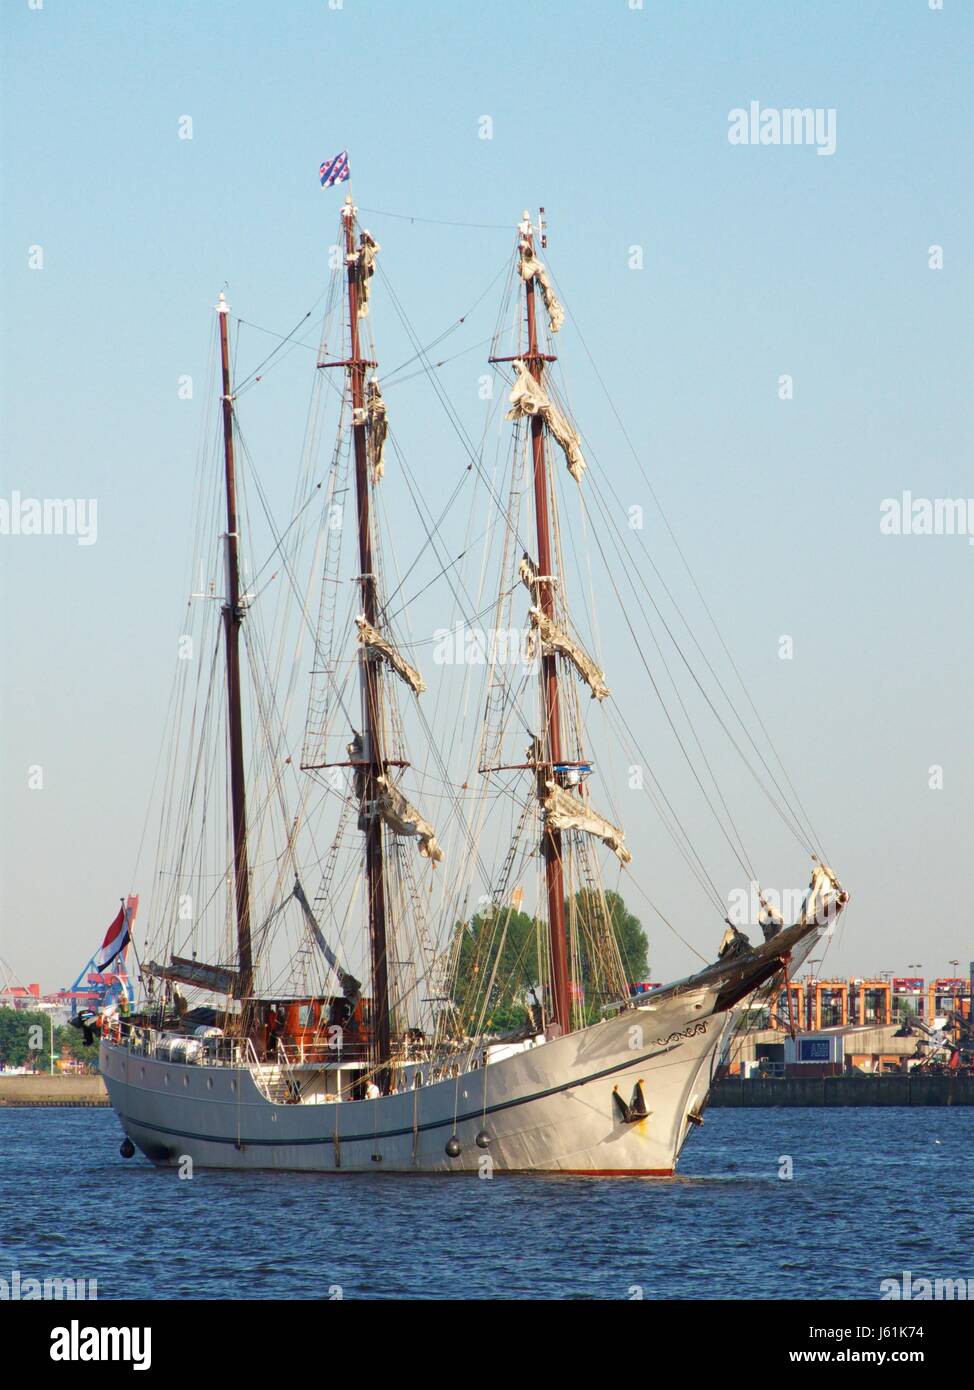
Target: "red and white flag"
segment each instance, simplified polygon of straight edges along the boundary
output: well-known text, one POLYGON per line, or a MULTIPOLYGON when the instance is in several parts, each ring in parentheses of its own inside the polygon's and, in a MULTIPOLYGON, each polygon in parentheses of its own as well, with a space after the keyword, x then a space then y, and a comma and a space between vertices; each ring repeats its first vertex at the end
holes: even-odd
POLYGON ((130 940, 130 926, 132 915, 132 906, 123 906, 115 919, 109 927, 103 942, 95 958, 95 970, 102 972, 124 951, 130 940))

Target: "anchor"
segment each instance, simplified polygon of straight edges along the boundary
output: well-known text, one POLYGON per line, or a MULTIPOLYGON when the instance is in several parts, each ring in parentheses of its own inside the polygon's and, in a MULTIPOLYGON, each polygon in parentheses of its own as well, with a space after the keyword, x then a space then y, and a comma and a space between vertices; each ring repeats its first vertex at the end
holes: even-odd
POLYGON ((640 1078, 635 1084, 629 1104, 622 1099, 617 1086, 613 1088, 612 1096, 621 1120, 627 1125, 648 1118, 649 1113, 647 1108, 643 1091, 643 1082, 640 1078))

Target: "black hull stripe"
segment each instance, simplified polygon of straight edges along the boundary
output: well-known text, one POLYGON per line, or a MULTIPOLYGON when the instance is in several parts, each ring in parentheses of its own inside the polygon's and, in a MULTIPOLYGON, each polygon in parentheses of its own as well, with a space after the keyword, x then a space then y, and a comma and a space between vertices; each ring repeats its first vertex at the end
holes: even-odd
MULTIPOLYGON (((460 1114, 454 1118, 426 1122, 415 1126, 416 1133, 451 1127, 459 1124, 520 1106, 583 1086, 667 1054, 675 1049, 668 1047, 633 1058, 579 1079, 557 1085, 523 1098, 506 1101, 460 1114)), ((119 1112, 120 1117, 141 1128, 185 1139, 244 1147, 284 1147, 335 1144, 335 1136, 312 1137, 289 1139, 248 1139, 197 1134, 143 1121, 119 1112)), ((336 1136, 339 1144, 362 1142, 379 1143, 384 1140, 414 1134, 414 1127, 412 1125, 388 1131, 336 1136)))

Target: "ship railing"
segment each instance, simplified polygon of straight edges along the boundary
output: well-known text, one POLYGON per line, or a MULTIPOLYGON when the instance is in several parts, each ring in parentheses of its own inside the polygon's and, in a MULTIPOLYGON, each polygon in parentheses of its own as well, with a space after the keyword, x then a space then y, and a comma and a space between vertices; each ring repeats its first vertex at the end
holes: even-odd
POLYGON ((292 1060, 293 1065, 339 1066, 349 1063, 369 1062, 369 1050, 367 1042, 358 1040, 350 1041, 342 1039, 334 1041, 326 1040, 310 1042, 301 1039, 295 1043, 295 1054, 292 1060))
POLYGON ((254 1081, 266 1099, 271 1100, 272 1098, 267 1082, 267 1077, 265 1069, 261 1063, 252 1039, 247 1037, 244 1052, 245 1059, 254 1081))
POLYGON ((282 1044, 278 1041, 275 1059, 262 1062, 252 1040, 248 1036, 243 1052, 245 1061, 258 1088, 267 1100, 276 1103, 298 1103, 301 1098, 301 1086, 290 1060, 282 1044))
POLYGON ((283 1044, 279 1040, 277 1051, 277 1061, 280 1068, 280 1076, 284 1079, 286 1092, 293 1101, 301 1100, 301 1084, 294 1070, 293 1064, 283 1044))
POLYGON ((240 1066, 243 1061, 239 1039, 225 1036, 214 1038, 200 1039, 145 1027, 132 1027, 128 1033, 122 1035, 121 1043, 130 1054, 168 1061, 178 1064, 230 1067, 240 1066), (191 1055, 182 1057, 170 1055, 169 1050, 177 1037, 199 1045, 198 1050, 191 1055))
POLYGON ((280 1066, 290 1079, 295 1079, 299 1067, 311 1065, 318 1067, 339 1066, 349 1063, 367 1062, 369 1057, 367 1044, 358 1040, 333 1042, 322 1040, 313 1044, 300 1039, 277 1040, 276 1051, 261 1057, 251 1040, 244 1040, 231 1036, 200 1038, 152 1028, 135 1028, 128 1034, 123 1033, 121 1043, 131 1053, 150 1057, 163 1056, 165 1060, 189 1062, 202 1065, 236 1067, 250 1065, 253 1059, 261 1066, 280 1066), (170 1057, 166 1054, 176 1038, 194 1045, 190 1057, 170 1057))

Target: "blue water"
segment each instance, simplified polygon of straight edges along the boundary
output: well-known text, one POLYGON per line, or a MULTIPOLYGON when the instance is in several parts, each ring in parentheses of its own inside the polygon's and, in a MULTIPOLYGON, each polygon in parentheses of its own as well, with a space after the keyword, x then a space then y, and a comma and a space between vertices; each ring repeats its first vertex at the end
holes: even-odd
POLYGON ((117 1154, 121 1131, 109 1110, 0 1110, 0 1276, 97 1278, 99 1298, 326 1298, 337 1285, 345 1298, 628 1298, 637 1286, 646 1298, 878 1298, 880 1281, 909 1269, 915 1277, 974 1277, 974 1109, 905 1109, 709 1110, 704 1129, 691 1136, 677 1180, 517 1177, 248 1174, 199 1171, 191 1181, 117 1154), (778 1177, 782 1155, 792 1158, 793 1178, 778 1177))

